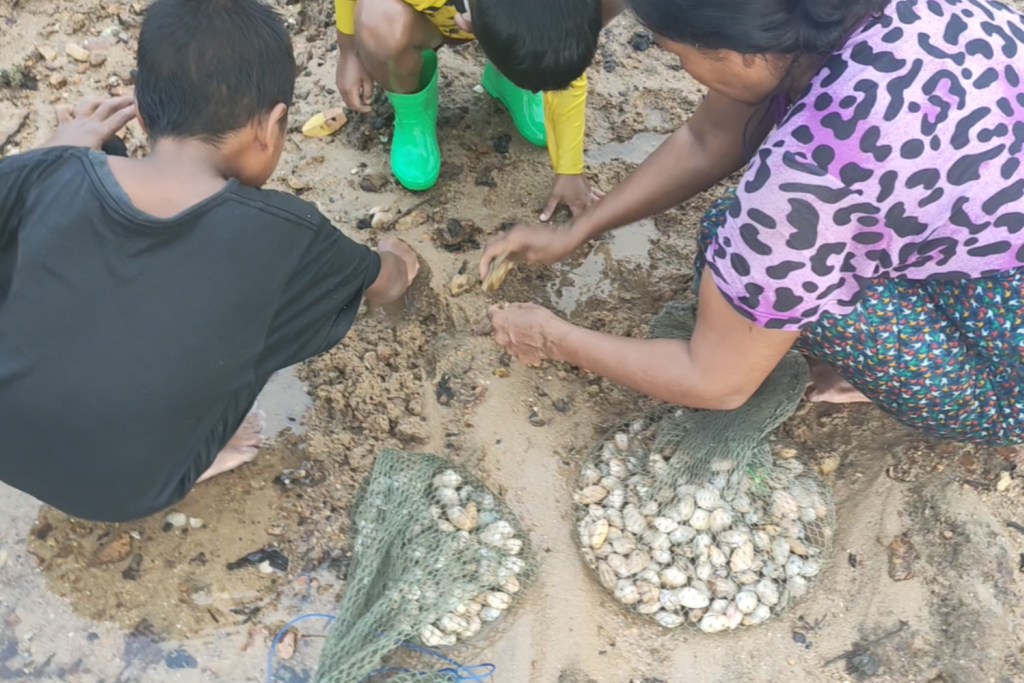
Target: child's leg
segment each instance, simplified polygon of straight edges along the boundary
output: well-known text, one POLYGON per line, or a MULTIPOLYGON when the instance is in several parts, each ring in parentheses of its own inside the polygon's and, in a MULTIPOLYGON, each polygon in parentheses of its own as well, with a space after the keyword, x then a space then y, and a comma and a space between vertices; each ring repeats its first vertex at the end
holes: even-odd
POLYGON ((357 3, 355 14, 355 38, 358 55, 372 77, 388 92, 399 94, 414 94, 422 89, 423 52, 436 49, 443 44, 443 36, 439 29, 424 15, 402 0, 375 0, 357 3))

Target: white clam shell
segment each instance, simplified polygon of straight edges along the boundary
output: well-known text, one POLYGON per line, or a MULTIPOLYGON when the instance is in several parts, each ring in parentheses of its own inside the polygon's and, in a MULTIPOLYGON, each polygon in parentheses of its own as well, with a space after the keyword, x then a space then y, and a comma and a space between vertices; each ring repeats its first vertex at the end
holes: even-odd
POLYGON ((680 546, 686 545, 696 537, 697 531, 688 525, 682 525, 669 534, 669 538, 673 545, 680 546))
POLYGON ((789 595, 794 600, 802 598, 806 594, 808 586, 806 579, 801 576, 795 576, 788 579, 786 584, 789 595))
POLYGON ((769 607, 763 604, 759 604, 751 613, 743 617, 742 624, 746 626, 752 626, 761 624, 768 620, 771 616, 771 611, 769 607))
POLYGON ((709 549, 709 561, 713 567, 718 568, 723 567, 730 561, 724 552, 713 544, 709 549))
POLYGON ((754 563, 755 557, 755 549, 752 542, 746 541, 733 551, 732 555, 729 562, 730 568, 733 572, 738 573, 750 570, 754 563))
POLYGON ((587 464, 581 468, 580 475, 580 482, 584 487, 598 484, 602 476, 600 471, 595 465, 587 464))
POLYGON ((713 599, 708 609, 708 613, 719 614, 724 614, 731 603, 728 599, 713 599))
POLYGON ((808 558, 803 561, 803 566, 800 572, 801 576, 810 578, 815 576, 821 571, 821 561, 816 558, 808 558))
POLYGON ((679 522, 666 517, 658 517, 653 520, 652 526, 660 532, 668 534, 674 531, 680 527, 679 522))
POLYGON ((618 582, 618 577, 616 572, 609 566, 607 562, 598 562, 597 567, 597 572, 600 583, 608 590, 615 590, 618 582))
POLYGON ((735 582, 727 578, 718 577, 714 577, 708 580, 708 586, 711 592, 714 597, 728 600, 734 597, 738 591, 738 587, 735 582))
MULTIPOLYGON (((620 530, 624 528, 624 520, 621 511, 613 507, 605 507, 605 517, 611 526, 620 530)), ((613 492, 609 497, 615 494, 613 492)), ((606 504, 608 501, 606 498, 606 504)))
POLYGON ((699 531, 707 530, 709 528, 710 516, 710 512, 702 508, 697 508, 689 520, 689 525, 693 528, 699 531))
POLYGON ((613 458, 607 461, 609 475, 620 480, 624 480, 630 475, 625 461, 620 458, 613 458))
POLYGON ((632 580, 628 579, 620 579, 613 593, 615 599, 625 605, 633 605, 640 601, 640 596, 632 580))
POLYGON ((707 560, 701 560, 696 563, 695 574, 698 579, 702 581, 707 581, 712 576, 714 569, 710 562, 707 560))
POLYGON ((683 616, 666 611, 659 611, 654 616, 654 618, 661 627, 672 629, 672 628, 676 628, 685 623, 685 619, 683 616))
POLYGON ((677 590, 676 595, 680 604, 684 607, 691 609, 701 609, 710 606, 710 598, 704 593, 694 587, 687 586, 677 590))
POLYGON ((777 565, 784 565, 790 556, 790 545, 786 539, 782 537, 777 537, 772 543, 771 550, 772 558, 777 565))
POLYGON ((504 611, 488 606, 482 608, 478 618, 483 622, 492 622, 498 619, 503 615, 504 611))
POLYGON ((687 582, 688 578, 685 572, 675 566, 665 568, 660 572, 659 577, 661 585, 666 588, 678 588, 684 586, 687 582))
POLYGON ((647 523, 642 513, 634 505, 629 505, 623 511, 623 517, 626 529, 632 533, 637 534, 642 534, 647 528, 647 523))
POLYGON ((510 594, 518 593, 521 589, 521 581, 515 576, 509 576, 500 584, 499 588, 504 592, 510 594))
POLYGON ((733 522, 733 516, 731 512, 724 508, 718 508, 711 513, 709 520, 709 530, 715 533, 720 533, 725 531, 730 528, 733 522))
POLYGON ((617 554, 612 554, 605 559, 607 564, 619 577, 624 578, 629 576, 628 563, 625 556, 617 554))
POLYGON ((758 573, 754 571, 745 571, 734 574, 734 577, 739 584, 744 585, 752 585, 758 582, 760 578, 758 573))
POLYGON ((673 556, 670 550, 652 550, 651 553, 652 559, 660 565, 666 565, 672 562, 673 556))
POLYGON ((439 647, 447 647, 455 645, 457 638, 454 634, 446 634, 436 627, 432 625, 427 625, 420 630, 420 639, 425 646, 434 648, 439 647))
POLYGON ((628 434, 621 432, 615 434, 614 437, 613 442, 617 450, 624 453, 628 451, 629 449, 630 440, 628 434))
POLYGON ((679 522, 685 522, 690 519, 696 509, 696 504, 693 495, 686 494, 680 497, 678 503, 674 506, 679 522))
POLYGON ((745 514, 752 510, 752 503, 750 497, 744 493, 740 493, 731 502, 732 509, 738 513, 745 514))
POLYGON ((651 557, 649 553, 645 551, 640 550, 632 552, 627 559, 625 567, 628 575, 636 574, 646 569, 651 562, 651 557))
POLYGON ((780 595, 778 587, 772 579, 764 578, 759 581, 755 587, 755 591, 761 603, 770 607, 777 605, 779 603, 780 595))
POLYGON ((718 534, 717 539, 721 544, 734 548, 738 547, 748 540, 751 540, 751 535, 749 531, 745 529, 728 529, 718 534))
POLYGON ((463 477, 453 470, 447 470, 440 473, 433 478, 432 483, 435 488, 445 487, 455 489, 459 487, 463 481, 463 477))
POLYGON ((781 519, 796 519, 799 513, 799 506, 794 496, 787 491, 781 490, 775 490, 772 495, 771 513, 775 517, 781 519))
POLYGON ((634 535, 627 533, 621 535, 611 543, 611 547, 613 548, 615 553, 625 556, 629 554, 635 550, 637 546, 634 535))
POLYGON ((577 504, 584 505, 588 505, 600 503, 606 499, 609 494, 609 490, 599 484, 590 486, 578 491, 574 495, 574 499, 577 504))
POLYGON ((445 507, 457 506, 461 504, 461 500, 457 491, 453 488, 442 486, 435 489, 436 496, 440 503, 445 507))
POLYGON ((741 625, 744 615, 733 601, 726 608, 725 615, 729 621, 729 627, 731 631, 741 625))
POLYGON ((759 599, 755 591, 745 590, 738 593, 735 598, 735 603, 740 612, 744 614, 748 614, 752 613, 759 603, 759 599))
POLYGON ((484 600, 487 606, 500 610, 507 610, 511 604, 512 600, 511 596, 501 591, 493 591, 486 594, 484 600))
POLYGON ((793 555, 788 558, 785 567, 785 573, 788 579, 801 575, 803 568, 803 561, 800 557, 793 555))
POLYGON ((658 503, 652 500, 643 503, 639 508, 641 513, 647 518, 653 518, 658 516, 660 509, 658 503))
POLYGON ((441 617, 437 623, 437 627, 441 630, 447 633, 455 633, 468 629, 469 623, 467 619, 455 614, 450 613, 441 617))
POLYGON ((646 536, 646 540, 650 548, 654 550, 668 550, 672 545, 668 534, 658 531, 649 531, 646 536))
MULTIPOLYGON (((581 537, 581 541, 592 549, 597 550, 604 546, 609 534, 610 524, 606 518, 583 523, 580 529, 581 537)), ((506 542, 518 539, 508 539, 506 542)))
POLYGON ((698 626, 700 630, 706 633, 716 633, 729 630, 731 625, 729 620, 724 614, 717 614, 709 613, 704 615, 700 621, 698 626))
POLYGON ((621 510, 626 500, 626 493, 625 489, 619 488, 611 491, 605 500, 604 503, 606 507, 617 510, 621 510))
POLYGON ((508 555, 518 555, 522 550, 524 546, 523 540, 515 538, 511 538, 506 540, 502 546, 502 548, 508 555))
POLYGON ((694 496, 694 499, 698 507, 709 512, 720 507, 724 504, 721 495, 717 490, 710 488, 703 488, 698 490, 694 496))

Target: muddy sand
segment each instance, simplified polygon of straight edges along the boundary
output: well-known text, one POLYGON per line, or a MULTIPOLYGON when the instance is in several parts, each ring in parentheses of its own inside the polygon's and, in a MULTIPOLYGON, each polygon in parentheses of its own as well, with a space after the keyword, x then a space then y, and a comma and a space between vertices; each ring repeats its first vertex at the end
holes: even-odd
MULTIPOLYGON (((391 117, 384 102, 370 116, 356 117, 332 139, 310 140, 297 130, 310 115, 339 104, 333 84, 335 59, 329 2, 299 3, 282 1, 302 68, 287 149, 271 186, 316 203, 348 236, 372 244, 381 233, 364 227, 373 207, 397 214, 418 207, 397 229, 421 254, 424 275, 402 305, 365 312, 347 339, 331 353, 276 376, 262 398, 276 437, 253 464, 202 485, 173 511, 185 515, 185 528, 170 528, 163 515, 133 524, 103 525, 72 520, 8 488, 0 489, 0 680, 115 682, 264 681, 270 638, 286 622, 302 614, 336 611, 350 558, 347 511, 379 448, 396 447, 440 453, 469 468, 505 496, 529 531, 542 559, 539 581, 512 617, 453 654, 462 663, 492 662, 500 683, 755 682, 879 681, 967 683, 1024 681, 1024 526, 1024 484, 998 452, 921 439, 869 406, 803 406, 776 436, 825 474, 836 499, 838 526, 832 561, 805 602, 765 626, 716 637, 664 630, 623 612, 586 571, 572 538, 571 483, 581 458, 606 427, 649 403, 603 381, 553 363, 536 370, 510 363, 490 340, 477 334, 487 306, 497 301, 535 301, 595 330, 638 335, 664 302, 688 295, 697 220, 725 185, 653 221, 631 226, 554 268, 517 268, 493 299, 476 290, 453 298, 447 285, 456 274, 475 267, 481 243, 503 224, 535 218, 550 182, 547 154, 518 137, 506 112, 477 89, 484 61, 475 45, 441 51, 441 126, 445 166, 441 183, 425 195, 411 195, 390 183, 371 193, 376 173, 386 173, 391 117), (910 577, 896 582, 889 574, 890 545, 901 536, 910 577), (864 653, 827 665, 828 660, 895 630, 864 653), (229 570, 229 563, 269 547, 253 564, 229 570)), ((16 154, 43 141, 53 129, 51 106, 88 96, 127 93, 143 3, 0 0, 0 155, 16 154), (71 44, 89 51, 85 62, 76 61, 71 44)), ((607 190, 694 111, 702 91, 626 16, 610 26, 592 71, 588 116, 588 173, 607 190)), ((299 653, 276 668, 274 681, 309 682, 322 641, 323 623, 303 622, 299 653)), ((146 151, 141 131, 133 124, 125 139, 132 154, 146 151)))

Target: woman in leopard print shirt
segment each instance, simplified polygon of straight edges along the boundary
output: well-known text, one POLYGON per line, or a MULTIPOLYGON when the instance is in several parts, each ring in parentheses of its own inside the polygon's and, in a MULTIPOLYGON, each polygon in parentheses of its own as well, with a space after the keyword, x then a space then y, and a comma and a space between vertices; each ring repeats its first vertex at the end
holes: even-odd
POLYGON ((522 225, 488 246, 481 267, 503 252, 532 263, 560 261, 595 236, 684 202, 749 163, 737 190, 718 202, 702 223, 697 264, 699 320, 691 342, 625 339, 578 328, 533 305, 517 305, 493 313, 496 339, 521 360, 561 359, 674 404, 727 410, 743 403, 793 345, 812 359, 812 399, 873 401, 895 417, 932 435, 998 445, 1024 443, 1024 85, 1024 17, 990 0, 631 0, 636 15, 709 93, 693 118, 595 208, 564 229, 522 225))

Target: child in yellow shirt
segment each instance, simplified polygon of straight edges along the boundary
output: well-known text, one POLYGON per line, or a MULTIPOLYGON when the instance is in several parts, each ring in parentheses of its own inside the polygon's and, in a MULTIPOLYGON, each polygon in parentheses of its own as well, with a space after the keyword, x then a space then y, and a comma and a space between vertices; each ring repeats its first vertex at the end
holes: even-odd
POLYGON ((622 10, 624 0, 335 0, 339 53, 337 84, 346 105, 354 111, 369 112, 375 82, 384 88, 397 114, 391 155, 392 171, 403 186, 416 192, 431 188, 437 181, 441 164, 436 131, 438 106, 436 49, 445 43, 477 39, 489 59, 482 81, 486 91, 507 107, 519 132, 532 144, 548 147, 556 176, 553 191, 541 218, 545 220, 563 203, 577 215, 598 197, 582 173, 587 83, 584 72, 594 57, 601 27, 622 10))

